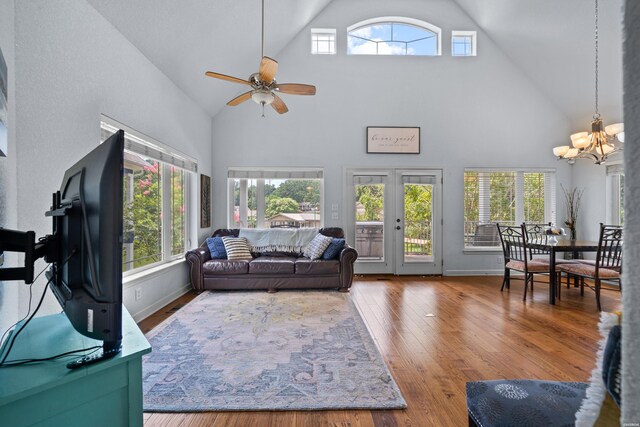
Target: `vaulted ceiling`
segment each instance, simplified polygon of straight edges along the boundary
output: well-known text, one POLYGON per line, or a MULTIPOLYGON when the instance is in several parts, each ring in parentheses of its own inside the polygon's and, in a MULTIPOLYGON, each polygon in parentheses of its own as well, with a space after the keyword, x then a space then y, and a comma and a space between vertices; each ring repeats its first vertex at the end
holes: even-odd
MULTIPOLYGON (((261 8, 259 0, 110 0, 87 0, 153 63, 189 96, 213 117, 224 107, 226 102, 238 94, 240 88, 232 84, 215 84, 204 76, 204 71, 211 70, 243 78, 257 70, 261 52, 261 8)), ((478 54, 482 56, 482 37, 489 37, 547 98, 563 112, 572 127, 584 128, 594 111, 594 1, 584 0, 448 0, 455 3, 477 24, 479 32, 478 54)), ((622 120, 622 0, 599 0, 599 58, 600 110, 610 113, 609 122, 622 120)), ((331 3, 335 6, 350 0, 266 0, 265 35, 265 54, 275 57, 331 3)), ((421 7, 414 17, 430 21, 421 7)), ((338 37, 344 37, 345 28, 338 28, 338 37)), ((363 19, 372 17, 363 11, 363 19)))

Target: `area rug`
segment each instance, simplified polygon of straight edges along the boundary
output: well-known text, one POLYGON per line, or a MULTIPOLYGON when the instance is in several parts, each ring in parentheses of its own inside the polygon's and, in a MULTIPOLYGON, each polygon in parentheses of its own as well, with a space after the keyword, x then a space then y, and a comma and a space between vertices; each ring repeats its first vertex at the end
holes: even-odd
POLYGON ((333 291, 283 291, 273 294, 262 292, 217 292, 204 292, 146 335, 152 346, 152 352, 143 357, 143 380, 144 410, 152 412, 182 412, 240 410, 317 410, 340 409, 382 409, 405 408, 406 404, 349 295, 333 291))

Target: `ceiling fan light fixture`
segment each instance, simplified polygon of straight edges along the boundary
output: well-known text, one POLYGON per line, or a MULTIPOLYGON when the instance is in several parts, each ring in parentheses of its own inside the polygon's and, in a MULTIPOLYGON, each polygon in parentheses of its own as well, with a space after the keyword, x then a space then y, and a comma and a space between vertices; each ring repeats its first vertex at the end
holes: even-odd
POLYGON ((274 96, 272 92, 268 90, 264 89, 257 89, 252 92, 251 96, 252 100, 258 104, 267 105, 272 104, 274 100, 274 96))

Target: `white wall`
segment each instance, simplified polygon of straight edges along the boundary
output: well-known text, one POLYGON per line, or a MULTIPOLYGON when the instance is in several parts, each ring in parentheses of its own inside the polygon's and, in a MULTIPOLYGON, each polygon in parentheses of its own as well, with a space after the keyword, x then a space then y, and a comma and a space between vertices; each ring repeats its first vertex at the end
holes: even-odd
MULTIPOLYGON (((571 185, 571 168, 564 162, 557 162, 551 154, 552 147, 565 140, 569 132, 567 120, 472 21, 452 1, 434 0, 426 3, 418 0, 385 1, 381 0, 335 0, 280 53, 265 52, 279 60, 278 82, 315 83, 318 95, 311 97, 282 95, 290 110, 286 115, 278 116, 269 108, 266 119, 260 118, 260 107, 251 101, 223 111, 213 119, 213 142, 214 228, 226 226, 226 171, 228 166, 321 166, 325 168, 325 225, 345 226, 343 220, 330 220, 330 206, 338 202, 343 213, 343 176, 345 167, 409 167, 442 168, 444 172, 444 274, 467 274, 490 271, 500 274, 495 255, 463 254, 463 171, 465 167, 556 167, 558 182, 571 185), (437 57, 346 56, 346 27, 356 22, 377 16, 408 16, 429 22, 443 29, 443 56, 437 57), (365 134, 367 126, 421 126, 421 155, 365 154, 365 134), (310 55, 310 27, 337 28, 338 55, 310 55), (478 57, 450 57, 450 34, 452 30, 478 30, 478 57)), ((562 206, 562 195, 558 194, 558 208, 562 206)))
MULTIPOLYGON (((36 231, 39 236, 50 232, 50 220, 43 215, 49 207, 52 193, 59 188, 65 170, 98 144, 100 113, 104 114, 187 154, 197 159, 202 173, 210 174, 211 168, 211 122, 206 113, 196 105, 92 7, 83 0, 63 0, 55 2, 37 0, 15 3, 16 73, 16 115, 18 215, 17 228, 36 231)), ((124 295, 125 303, 135 318, 140 318, 148 309, 170 301, 187 289, 188 279, 184 262, 166 271, 164 275, 136 282, 135 287, 141 287, 142 298, 134 302, 132 284, 125 285, 124 295)), ((60 310, 58 305, 51 296, 41 314, 60 310)), ((199 237, 210 230, 194 230, 190 246, 195 246, 199 237)), ((191 196, 197 196, 199 178, 194 180, 191 196)), ((197 224, 197 211, 192 214, 193 223, 197 224)))
MULTIPOLYGON (((16 165, 15 110, 15 75, 14 0, 0 0, 0 47, 7 65, 8 77, 8 115, 7 119, 8 135, 8 157, 0 157, 0 227, 11 229, 15 229, 17 225, 17 206, 16 165)), ((18 318, 19 308, 16 302, 20 287, 14 282, 0 282, 0 335, 18 318)), ((16 262, 16 257, 6 252, 4 267, 14 266, 16 262)))

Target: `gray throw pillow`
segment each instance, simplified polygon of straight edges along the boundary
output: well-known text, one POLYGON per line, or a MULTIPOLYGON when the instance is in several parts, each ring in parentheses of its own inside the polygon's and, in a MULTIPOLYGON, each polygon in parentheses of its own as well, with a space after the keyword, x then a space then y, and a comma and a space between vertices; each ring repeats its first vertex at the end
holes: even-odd
POLYGON ((331 237, 325 236, 319 233, 312 240, 308 245, 304 248, 303 255, 313 260, 315 259, 319 259, 330 244, 333 239, 331 237))

